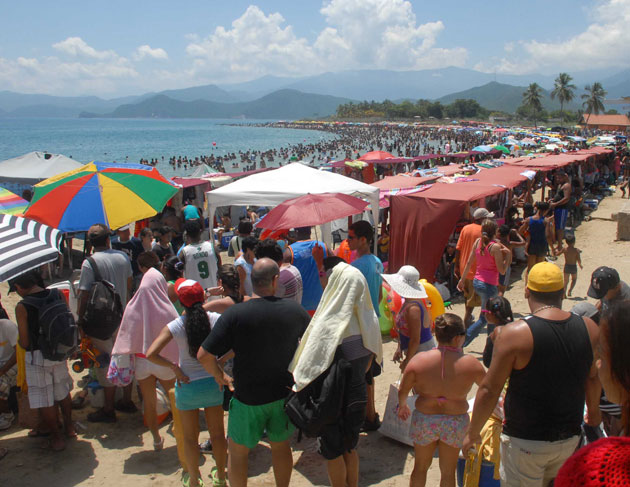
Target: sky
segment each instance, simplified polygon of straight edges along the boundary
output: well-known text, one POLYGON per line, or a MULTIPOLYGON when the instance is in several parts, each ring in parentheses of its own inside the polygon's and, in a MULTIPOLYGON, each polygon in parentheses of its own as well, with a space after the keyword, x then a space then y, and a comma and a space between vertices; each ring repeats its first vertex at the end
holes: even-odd
POLYGON ((0 90, 58 95, 95 95, 107 98, 215 83, 223 85, 252 80, 265 75, 301 77, 332 71, 367 69, 419 70, 453 66, 507 74, 575 72, 596 69, 630 67, 630 0, 501 0, 468 1, 370 0, 262 0, 256 3, 238 0, 126 1, 112 0, 104 2, 65 0, 58 2, 22 0, 18 2, 2 1, 0 20, 0 90))

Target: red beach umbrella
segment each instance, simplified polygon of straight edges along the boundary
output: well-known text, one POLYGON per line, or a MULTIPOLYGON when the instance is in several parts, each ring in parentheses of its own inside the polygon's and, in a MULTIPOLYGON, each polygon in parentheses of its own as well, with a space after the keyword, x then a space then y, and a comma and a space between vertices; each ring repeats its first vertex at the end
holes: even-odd
POLYGON ((395 158, 395 156, 388 152, 384 151, 372 151, 365 154, 359 158, 359 160, 368 162, 371 161, 378 161, 388 159, 395 158))
POLYGON ((310 194, 287 200, 274 208, 257 223, 257 227, 275 230, 318 225, 362 212, 368 206, 368 202, 352 196, 339 193, 324 193, 322 194, 310 194))

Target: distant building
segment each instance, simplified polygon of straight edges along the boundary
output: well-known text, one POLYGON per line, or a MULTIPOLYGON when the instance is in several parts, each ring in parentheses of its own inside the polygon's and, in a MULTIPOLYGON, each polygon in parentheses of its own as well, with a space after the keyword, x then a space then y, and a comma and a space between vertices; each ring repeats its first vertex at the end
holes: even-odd
POLYGON ((595 115, 597 114, 583 114, 581 124, 590 129, 597 129, 607 131, 630 131, 630 120, 626 115, 618 114, 611 115, 603 114, 595 115))

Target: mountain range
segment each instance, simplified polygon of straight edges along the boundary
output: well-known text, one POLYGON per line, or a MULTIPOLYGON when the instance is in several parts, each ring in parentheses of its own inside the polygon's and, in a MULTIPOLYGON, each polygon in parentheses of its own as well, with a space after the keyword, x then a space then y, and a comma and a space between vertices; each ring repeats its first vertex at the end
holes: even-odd
MULTIPOLYGON (((538 75, 501 75, 454 67, 441 69, 412 71, 365 70, 332 72, 301 78, 266 76, 248 82, 219 85, 214 84, 107 99, 94 96, 66 97, 0 91, 0 117, 70 117, 87 116, 124 117, 162 116, 167 117, 206 116, 226 118, 286 118, 323 117, 334 113, 336 104, 348 101, 376 100, 427 99, 448 103, 458 98, 472 98, 488 109, 513 112, 520 104, 525 87, 535 81, 545 90, 545 108, 558 109, 560 104, 547 98, 556 76, 538 75)), ((584 85, 600 80, 610 99, 630 95, 630 69, 619 71, 609 69, 571 73, 577 88, 575 101, 566 108, 574 109, 580 106, 584 85)), ((610 106, 624 112, 626 106, 610 106)))

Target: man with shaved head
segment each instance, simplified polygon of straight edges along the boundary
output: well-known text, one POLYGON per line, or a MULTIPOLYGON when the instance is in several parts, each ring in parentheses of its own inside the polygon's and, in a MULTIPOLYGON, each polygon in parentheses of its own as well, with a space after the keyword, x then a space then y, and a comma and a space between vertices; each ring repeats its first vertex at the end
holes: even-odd
POLYGON ((300 304, 293 300, 274 297, 280 272, 277 263, 268 258, 262 258, 254 263, 251 275, 254 295, 253 299, 233 306, 223 313, 199 350, 198 359, 219 384, 235 391, 231 400, 228 425, 229 447, 229 477, 231 487, 247 486, 248 457, 249 451, 256 446, 265 431, 271 446, 275 480, 278 487, 288 487, 293 464, 289 440, 294 428, 284 411, 284 402, 294 382, 288 368, 300 339, 309 323, 310 317, 300 304), (233 379, 225 374, 218 360, 230 350, 234 351, 233 379))

